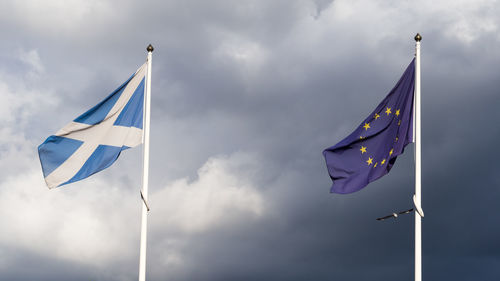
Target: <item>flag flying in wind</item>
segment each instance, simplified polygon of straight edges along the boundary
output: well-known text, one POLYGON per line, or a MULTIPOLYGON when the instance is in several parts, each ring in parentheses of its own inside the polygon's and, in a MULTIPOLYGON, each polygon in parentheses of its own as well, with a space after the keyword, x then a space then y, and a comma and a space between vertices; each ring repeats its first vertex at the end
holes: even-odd
POLYGON ((344 194, 356 192, 371 182, 388 173, 394 164, 397 156, 403 153, 405 146, 413 141, 413 105, 415 64, 413 60, 408 67, 394 88, 368 117, 347 137, 337 144, 323 151, 328 171, 333 183, 330 192, 344 194))
POLYGON ((146 62, 123 84, 101 102, 77 118, 53 135, 49 136, 38 148, 39 155, 45 180, 48 187, 52 188, 81 180, 110 166, 118 157, 122 150, 139 145, 143 142, 143 113, 145 76, 147 65, 146 62))

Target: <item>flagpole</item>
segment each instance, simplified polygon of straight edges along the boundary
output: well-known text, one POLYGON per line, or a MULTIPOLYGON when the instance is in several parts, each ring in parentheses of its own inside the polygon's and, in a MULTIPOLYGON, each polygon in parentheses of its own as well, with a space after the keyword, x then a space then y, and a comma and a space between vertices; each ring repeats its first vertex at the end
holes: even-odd
POLYGON ((140 248, 139 277, 139 281, 146 281, 146 264, 147 230, 147 214, 149 210, 148 201, 148 189, 149 167, 149 145, 150 123, 150 113, 151 91, 151 71, 153 46, 150 44, 147 48, 148 53, 147 58, 146 90, 144 100, 144 119, 143 128, 144 132, 143 137, 143 169, 142 184, 141 197, 143 202, 142 207, 141 235, 140 248))
POLYGON ((421 113, 420 78, 420 42, 422 38, 418 32, 414 39, 416 40, 415 51, 415 99, 414 116, 415 124, 414 122, 415 160, 415 194, 413 198, 416 210, 415 215, 415 281, 422 281, 422 252, 421 219, 423 216, 423 212, 421 208, 421 113))

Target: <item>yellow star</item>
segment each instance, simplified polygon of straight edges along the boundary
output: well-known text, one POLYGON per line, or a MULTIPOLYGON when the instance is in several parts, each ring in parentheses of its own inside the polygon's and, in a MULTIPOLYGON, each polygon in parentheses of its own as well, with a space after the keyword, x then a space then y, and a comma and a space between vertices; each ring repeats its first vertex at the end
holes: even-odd
POLYGON ((381 161, 381 165, 384 165, 386 161, 386 159, 384 159, 381 161))
POLYGON ((398 137, 396 137, 395 140, 396 143, 398 141, 398 137))
POLYGON ((375 120, 377 120, 380 116, 380 115, 376 113, 374 116, 375 120))
POLYGON ((399 108, 395 113, 396 116, 399 116, 400 112, 399 108))
POLYGON ((378 163, 377 161, 374 165, 374 168, 377 167, 378 163))
POLYGON ((401 120, 398 121, 398 126, 402 125, 401 124, 401 120))
POLYGON ((391 149, 389 153, 390 157, 393 153, 393 149, 391 149))
POLYGON ((366 161, 368 165, 371 165, 373 160, 373 158, 369 157, 367 161, 366 161))
POLYGON ((363 139, 365 139, 365 137, 361 136, 358 138, 362 140, 363 139))
POLYGON ((387 115, 388 117, 391 113, 391 108, 386 107, 386 111, 385 112, 387 115))
POLYGON ((370 124, 368 123, 364 123, 366 124, 362 127, 365 128, 366 131, 369 127, 370 129, 370 124))
POLYGON ((366 147, 362 146, 361 147, 360 152, 361 150, 362 154, 367 152, 366 149, 366 147))

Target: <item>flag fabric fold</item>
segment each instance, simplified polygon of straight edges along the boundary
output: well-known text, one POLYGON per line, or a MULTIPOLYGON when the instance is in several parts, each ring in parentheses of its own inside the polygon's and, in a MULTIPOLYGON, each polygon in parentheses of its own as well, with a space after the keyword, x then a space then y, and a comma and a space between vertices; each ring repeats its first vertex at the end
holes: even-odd
POLYGON ((69 123, 55 134, 50 136, 38 147, 38 151, 44 177, 48 187, 52 188, 81 180, 108 167, 115 162, 122 150, 137 146, 143 142, 143 120, 144 86, 147 63, 145 63, 124 83, 101 102, 69 123))
POLYGON ((413 105, 415 64, 413 59, 397 84, 371 114, 347 137, 335 145, 324 150, 323 153, 329 174, 333 182, 331 189, 332 193, 348 194, 358 191, 373 181, 387 174, 395 163, 397 156, 403 153, 405 146, 413 141, 413 105))

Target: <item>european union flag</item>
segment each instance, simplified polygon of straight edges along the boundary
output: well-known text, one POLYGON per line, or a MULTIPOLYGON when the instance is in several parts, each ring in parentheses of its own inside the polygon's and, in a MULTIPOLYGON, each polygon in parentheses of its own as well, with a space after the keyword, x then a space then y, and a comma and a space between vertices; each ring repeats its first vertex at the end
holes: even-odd
POLYGON ((402 154, 405 146, 413 141, 413 112, 414 78, 415 67, 413 59, 396 85, 380 104, 358 127, 354 132, 337 144, 323 151, 328 171, 333 182, 330 192, 344 194, 356 192, 371 182, 388 173, 394 164, 398 155, 402 154))

